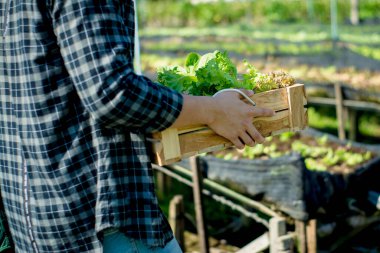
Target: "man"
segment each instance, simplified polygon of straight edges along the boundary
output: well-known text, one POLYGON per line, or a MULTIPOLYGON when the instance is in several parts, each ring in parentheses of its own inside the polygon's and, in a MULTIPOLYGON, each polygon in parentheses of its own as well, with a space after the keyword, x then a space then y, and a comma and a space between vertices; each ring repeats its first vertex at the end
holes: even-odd
POLYGON ((89 0, 0 0, 1 29, 0 50, 0 150, 1 185, 2 198, 17 252, 137 252, 181 252, 158 205, 153 186, 152 171, 145 144, 146 134, 162 130, 172 125, 181 126, 191 123, 207 124, 219 134, 231 140, 239 148, 264 140, 250 122, 254 116, 270 116, 274 112, 247 105, 235 93, 225 93, 214 98, 185 96, 133 73, 134 41, 134 14, 133 1, 89 0))

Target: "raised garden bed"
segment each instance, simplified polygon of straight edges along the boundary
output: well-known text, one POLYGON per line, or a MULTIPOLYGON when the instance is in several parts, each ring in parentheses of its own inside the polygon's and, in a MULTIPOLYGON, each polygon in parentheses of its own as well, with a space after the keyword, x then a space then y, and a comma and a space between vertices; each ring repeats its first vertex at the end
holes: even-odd
MULTIPOLYGON (((323 158, 316 158, 314 162, 310 162, 309 158, 302 157, 298 152, 283 155, 278 151, 272 151, 273 156, 267 154, 251 159, 242 157, 242 153, 235 150, 225 151, 211 154, 201 157, 203 168, 206 176, 210 179, 221 182, 237 191, 250 196, 255 199, 269 204, 279 211, 299 220, 307 220, 316 216, 321 213, 327 214, 332 216, 346 212, 350 208, 348 199, 355 199, 365 209, 368 203, 367 196, 369 191, 380 192, 380 186, 377 182, 380 175, 380 150, 379 146, 359 144, 339 141, 335 137, 312 130, 308 130, 296 135, 280 144, 280 137, 276 140, 280 150, 293 150, 285 147, 285 144, 294 144, 304 138, 305 146, 314 147, 324 142, 324 147, 330 148, 337 151, 327 151, 323 158), (336 160, 338 155, 350 154, 350 151, 367 159, 355 164, 351 161, 344 163, 336 160), (319 164, 322 159, 332 163, 325 167, 319 164)), ((273 142, 269 141, 262 146, 268 150, 273 149, 273 142)), ((322 146, 316 151, 322 153, 322 146)), ((353 160, 360 160, 355 154, 353 160)))

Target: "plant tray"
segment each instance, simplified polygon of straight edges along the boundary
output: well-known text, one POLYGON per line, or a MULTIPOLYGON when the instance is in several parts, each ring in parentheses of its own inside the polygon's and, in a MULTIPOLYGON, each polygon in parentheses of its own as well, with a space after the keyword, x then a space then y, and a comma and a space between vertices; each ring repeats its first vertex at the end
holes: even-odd
MULTIPOLYGON (((258 117, 253 119, 253 123, 256 128, 264 137, 277 135, 283 132, 292 131, 299 131, 306 128, 308 123, 307 112, 306 106, 307 102, 305 90, 303 84, 297 84, 292 86, 255 94, 250 98, 257 104, 255 106, 273 109, 276 113, 273 117, 258 117)), ((224 137, 218 135, 206 126, 199 125, 197 126, 191 126, 180 128, 169 128, 161 132, 153 134, 152 138, 153 150, 153 162, 159 165, 167 165, 198 154, 221 150, 232 146, 232 143, 224 137)))

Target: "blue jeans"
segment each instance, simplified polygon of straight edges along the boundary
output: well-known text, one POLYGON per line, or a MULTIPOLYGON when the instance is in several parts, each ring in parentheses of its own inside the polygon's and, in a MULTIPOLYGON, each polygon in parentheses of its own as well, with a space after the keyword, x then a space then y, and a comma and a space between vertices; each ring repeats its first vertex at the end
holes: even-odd
POLYGON ((152 248, 147 246, 140 241, 126 236, 122 233, 118 231, 113 231, 104 235, 103 248, 103 253, 183 253, 178 243, 175 238, 169 242, 167 244, 164 248, 158 247, 152 248))

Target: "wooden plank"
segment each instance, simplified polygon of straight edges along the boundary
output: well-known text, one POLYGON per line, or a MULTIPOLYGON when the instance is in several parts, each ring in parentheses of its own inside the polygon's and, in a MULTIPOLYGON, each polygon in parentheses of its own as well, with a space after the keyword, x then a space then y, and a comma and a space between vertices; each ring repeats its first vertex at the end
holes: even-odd
POLYGON ((197 231, 199 240, 200 252, 203 253, 209 253, 208 231, 205 223, 202 192, 203 188, 203 179, 201 171, 200 161, 198 157, 190 157, 190 163, 192 172, 193 184, 193 196, 194 200, 195 210, 197 225, 197 231))
POLYGON ((291 130, 290 119, 289 121, 290 114, 289 110, 283 110, 285 111, 280 111, 275 114, 274 116, 270 117, 258 117, 253 119, 253 123, 257 130, 265 137, 266 137, 279 134, 283 132, 289 131, 291 130))
POLYGON ((264 233, 264 234, 257 238, 256 239, 245 246, 235 253, 257 253, 262 252, 268 249, 269 247, 269 235, 268 233, 264 233))
MULTIPOLYGON (((201 130, 179 134, 178 138, 179 148, 176 149, 180 151, 182 158, 192 157, 191 156, 203 153, 221 150, 232 146, 232 143, 224 137, 218 135, 209 128, 202 128, 201 130)), ((289 110, 277 112, 273 117, 260 117, 254 118, 253 123, 257 129, 264 137, 276 135, 288 131, 292 131, 289 119, 289 110)), ((156 146, 156 154, 157 160, 160 165, 168 164, 179 161, 181 159, 176 155, 169 154, 173 159, 167 159, 167 155, 161 151, 164 147, 157 143, 156 146)), ((303 124, 307 124, 306 109, 303 109, 303 120, 306 120, 303 124)), ((298 131, 300 127, 299 127, 293 131, 298 131)))
POLYGON ((336 106, 336 102, 335 98, 331 98, 317 97, 308 97, 308 104, 311 105, 319 105, 332 106, 336 106))
POLYGON ((289 114, 290 128, 293 130, 300 130, 304 128, 305 118, 304 107, 307 103, 304 86, 289 86, 291 87, 287 87, 288 98, 289 108, 289 114))
POLYGON ((169 128, 161 132, 162 139, 163 151, 165 159, 173 159, 180 158, 181 156, 181 152, 179 142, 178 134, 178 130, 175 128, 169 128))
POLYGON ((154 152, 152 159, 153 159, 153 162, 161 166, 177 162, 181 160, 181 158, 169 159, 165 159, 165 157, 163 153, 164 150, 161 141, 153 140, 152 144, 154 152))
MULTIPOLYGON (((205 129, 193 132, 182 134, 179 135, 179 140, 181 153, 183 158, 186 158, 197 154, 214 151, 221 150, 232 146, 231 142, 223 137, 218 135, 210 129, 206 128, 205 129)), ((271 117, 259 117, 254 119, 253 123, 257 129, 262 135, 266 137, 272 135, 276 135, 286 131, 290 131, 291 129, 289 121, 289 112, 288 110, 282 111, 271 117)))
POLYGON ((344 106, 350 108, 356 109, 358 110, 369 111, 380 112, 380 106, 378 103, 361 101, 349 100, 344 100, 343 103, 344 106))
POLYGON ((189 133, 183 134, 179 136, 180 147, 183 157, 189 157, 197 154, 205 152, 211 148, 216 147, 222 149, 227 145, 230 145, 230 141, 223 137, 218 135, 211 130, 207 128, 207 129, 189 133))
MULTIPOLYGON (((380 112, 380 106, 378 103, 361 101, 351 100, 343 100, 343 106, 348 108, 350 109, 364 111, 380 112)), ((334 98, 313 97, 312 97, 308 97, 308 104, 311 105, 319 105, 332 106, 336 106, 336 99, 334 98)))
MULTIPOLYGON (((275 111, 280 111, 288 108, 289 107, 288 100, 288 91, 285 87, 281 89, 273 90, 260 93, 252 95, 250 98, 256 103, 256 106, 266 108, 270 108, 275 111)), ((297 85, 294 85, 294 87, 299 87, 298 83, 297 85)))

